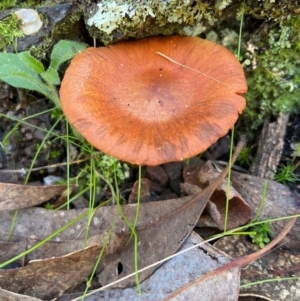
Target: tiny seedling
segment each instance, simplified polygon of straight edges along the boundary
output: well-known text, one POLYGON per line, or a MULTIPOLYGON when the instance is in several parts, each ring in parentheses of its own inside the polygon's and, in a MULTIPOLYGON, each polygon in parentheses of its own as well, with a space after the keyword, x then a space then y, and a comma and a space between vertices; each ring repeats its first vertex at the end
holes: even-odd
POLYGON ((252 240, 252 243, 257 244, 260 248, 264 248, 265 244, 270 242, 269 234, 273 234, 272 233, 269 227, 269 222, 267 221, 261 221, 257 224, 255 223, 258 219, 261 214, 263 208, 266 200, 268 187, 268 183, 266 180, 263 187, 263 189, 261 201, 255 216, 252 220, 250 224, 249 231, 249 236, 252 240))
POLYGON ((251 152, 252 152, 251 147, 245 146, 241 151, 237 160, 240 164, 244 166, 249 167, 253 159, 251 152))
POLYGON ((274 177, 274 180, 285 185, 288 183, 294 183, 300 180, 299 176, 297 176, 294 172, 298 165, 293 165, 290 163, 286 164, 281 165, 278 171, 274 177))
POLYGON ((300 143, 298 143, 295 151, 292 158, 291 162, 290 162, 286 164, 282 164, 279 168, 278 172, 274 175, 274 180, 285 185, 288 183, 294 183, 298 181, 300 181, 300 177, 295 174, 295 170, 296 170, 300 163, 300 162, 296 163, 295 164, 296 158, 300 156, 300 143))
POLYGON ((271 231, 269 227, 269 223, 267 222, 265 222, 254 226, 249 229, 252 233, 253 230, 253 233, 249 234, 250 238, 252 239, 252 243, 257 244, 260 248, 264 248, 265 244, 269 243, 270 241, 269 235, 271 234, 271 231))

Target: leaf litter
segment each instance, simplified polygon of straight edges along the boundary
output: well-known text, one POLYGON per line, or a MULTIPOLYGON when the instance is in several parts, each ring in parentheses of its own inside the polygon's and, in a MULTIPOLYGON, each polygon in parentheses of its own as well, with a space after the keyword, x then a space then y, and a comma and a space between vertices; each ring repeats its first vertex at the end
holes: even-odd
MULTIPOLYGON (((264 201, 264 205, 259 216, 259 220, 263 220, 288 216, 295 214, 300 212, 300 197, 287 187, 274 181, 235 172, 232 172, 231 180, 234 186, 244 198, 252 209, 251 217, 253 219, 262 201, 264 187, 266 184, 266 196, 264 201)), ((300 251, 300 242, 299 238, 300 230, 300 220, 298 219, 295 224, 295 225, 284 241, 284 246, 295 251, 300 251)), ((279 234, 285 222, 282 220, 278 220, 278 221, 270 223, 271 237, 273 237, 279 234)))
MULTIPOLYGON (((165 300, 171 293, 189 283, 204 275, 210 271, 219 267, 226 263, 230 262, 230 257, 220 251, 207 243, 203 243, 203 239, 198 234, 193 231, 179 250, 179 254, 166 262, 155 271, 151 276, 141 283, 141 289, 142 295, 139 294, 135 287, 129 287, 124 289, 116 288, 112 290, 108 289, 101 290, 94 294, 87 297, 86 301, 94 301, 98 300, 107 301, 128 301, 126 300, 137 301, 141 300, 148 301, 154 301, 165 300), (183 253, 180 252, 192 247, 195 247, 183 253)), ((238 296, 239 269, 230 271, 231 276, 231 281, 235 283, 236 290, 231 290, 233 298, 238 296)), ((66 294, 58 300, 63 301, 71 300, 80 296, 77 294, 66 294)), ((191 294, 188 300, 199 300, 199 295, 204 295, 199 292, 193 296, 191 294)), ((208 289, 214 290, 213 286, 208 289)))
MULTIPOLYGON (((227 221, 227 229, 232 229, 245 224, 250 221, 251 217, 252 209, 243 198, 235 189, 232 185, 228 185, 227 180, 224 179, 213 193, 206 207, 206 211, 217 225, 220 230, 224 230, 225 218, 227 221), (228 216, 226 216, 226 208, 227 194, 228 196, 228 216)), ((202 189, 199 187, 205 188, 216 180, 222 171, 217 168, 216 169, 211 161, 207 161, 205 164, 195 170, 194 168, 186 169, 184 173, 185 182, 182 186, 185 191, 189 194, 193 194, 202 189)))
MULTIPOLYGON (((35 297, 50 298, 61 295, 85 280, 91 272, 102 246, 106 248, 98 268, 97 275, 101 285, 108 284, 127 275, 134 273, 134 245, 130 229, 120 215, 114 224, 113 235, 108 244, 104 242, 113 221, 119 213, 117 206, 107 206, 95 210, 89 232, 90 238, 87 248, 83 249, 85 233, 86 219, 82 219, 53 238, 51 242, 45 243, 45 248, 51 244, 54 250, 54 244, 61 244, 60 251, 56 251, 58 255, 54 258, 41 259, 41 252, 35 260, 33 255, 29 265, 13 270, 0 270, 0 286, 4 288, 8 285, 4 279, 10 278, 10 282, 14 282, 14 274, 19 281, 17 288, 19 293, 25 293, 35 297), (84 266, 86 257, 79 254, 91 251, 92 254, 87 255, 89 259, 85 273, 80 273, 82 277, 75 277, 72 281, 72 271, 67 265, 61 264, 60 260, 72 260, 72 256, 84 266), (77 247, 73 245, 73 253, 66 255, 61 255, 67 250, 66 245, 73 240, 78 241, 77 247), (38 284, 32 290, 28 290, 28 277, 33 275, 38 284), (51 268, 57 276, 53 278, 51 283, 47 277, 39 277, 39 271, 44 275, 51 275, 51 268), (71 280, 63 285, 55 283, 65 279, 71 280), (121 265, 122 269, 116 271, 116 267, 121 265), (24 272, 24 278, 19 276, 24 272)), ((175 253, 189 236, 213 192, 225 178, 229 168, 226 168, 218 178, 196 195, 160 202, 141 204, 136 231, 138 235, 138 250, 139 268, 145 267, 175 253)), ((53 212, 38 208, 20 210, 12 238, 12 243, 21 241, 29 238, 38 241, 42 240, 52 233, 59 229, 68 221, 85 212, 85 210, 74 210, 53 212), (44 221, 38 226, 39 220, 44 221), (30 215, 35 219, 29 219, 30 215), (29 220, 34 221, 30 225, 29 220)), ((14 212, 2 211, 0 215, 0 219, 6 221, 0 227, 1 241, 5 240, 14 212)), ((123 213, 128 219, 131 224, 135 221, 135 205, 131 204, 122 206, 123 213)), ((142 281, 151 275, 158 267, 153 267, 141 273, 140 280, 142 281)), ((120 287, 126 287, 136 285, 133 277, 122 281, 120 287)), ((77 272, 82 269, 78 267, 77 272)))
POLYGON ((0 183, 0 210, 14 210, 31 207, 37 205, 44 203, 49 200, 55 197, 60 196, 63 192, 67 190, 67 185, 34 186, 17 184, 0 183))
MULTIPOLYGON (((241 274, 241 295, 246 295, 254 294, 268 300, 298 300, 300 295, 300 291, 297 278, 300 276, 300 255, 295 251, 280 247, 275 249, 261 257, 253 263, 249 264, 246 269, 242 269, 241 274), (255 283, 255 285, 247 286, 250 283, 255 283), (257 283, 258 281, 263 281, 263 283, 257 283), (273 281, 264 281, 270 279, 273 281), (280 280, 284 278, 284 282, 280 280)), ((258 246, 250 242, 250 240, 243 236, 230 236, 219 239, 214 246, 232 257, 247 255, 259 250, 258 246)))
MULTIPOLYGON (((262 202, 263 206, 258 218, 260 220, 264 220, 290 216, 295 214, 295 212, 300 212, 300 197, 287 187, 277 182, 250 175, 232 171, 231 174, 231 189, 234 189, 239 197, 231 205, 229 202, 228 229, 232 227, 238 227, 256 216, 262 202), (266 195, 263 200, 264 190, 266 186, 266 195), (237 208, 232 208, 233 204, 237 208)), ((184 180, 184 186, 187 190, 188 194, 193 194, 197 191, 206 184, 218 175, 220 171, 216 171, 211 162, 207 161, 203 166, 196 166, 185 169, 183 174, 184 180), (206 179, 205 174, 201 175, 203 169, 208 170, 206 179), (193 185, 188 187, 188 184, 193 185), (199 178, 200 171, 200 180, 199 178)), ((300 220, 297 220, 293 228, 284 240, 285 247, 296 250, 300 250, 300 242, 298 238, 300 231, 300 220)), ((285 224, 284 220, 279 220, 270 224, 271 236, 273 238, 279 234, 285 224)), ((220 202, 224 202, 224 191, 221 196, 221 201, 216 197, 214 201, 214 197, 219 195, 220 186, 209 200, 215 203, 215 207, 221 209, 223 213, 223 206, 220 202)), ((214 220, 221 230, 223 224, 218 222, 218 218, 223 218, 225 214, 212 213, 211 216, 214 220)))

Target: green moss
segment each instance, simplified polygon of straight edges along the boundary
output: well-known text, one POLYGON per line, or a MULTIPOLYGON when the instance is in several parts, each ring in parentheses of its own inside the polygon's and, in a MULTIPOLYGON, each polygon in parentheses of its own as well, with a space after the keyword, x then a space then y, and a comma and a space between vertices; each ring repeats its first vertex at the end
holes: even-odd
POLYGON ((2 0, 0 4, 0 10, 2 10, 13 7, 16 5, 16 0, 2 0))
POLYGON ((40 4, 40 1, 36 0, 28 0, 24 2, 25 1, 7 0, 1 0, 0 6, 0 10, 9 9, 9 8, 18 7, 26 7, 30 8, 35 7, 40 4), (19 3, 20 2, 22 3, 19 3))
POLYGON ((74 12, 73 12, 56 25, 52 33, 52 36, 55 40, 64 39, 68 36, 68 40, 78 40, 78 29, 74 30, 73 31, 73 27, 77 21, 78 22, 82 17, 82 11, 78 10, 74 12))
MULTIPOLYGON (((23 0, 19 5, 20 7, 29 8, 33 8, 35 9, 39 7, 40 5, 41 7, 41 1, 37 0, 27 0, 23 2, 23 0)), ((50 3, 47 5, 51 5, 50 3)))
POLYGON ((1 21, 0 22, 0 49, 6 49, 8 45, 13 44, 16 38, 21 37, 23 36, 23 32, 21 30, 19 26, 19 22, 17 18, 14 14, 11 14, 5 18, 1 21))
POLYGON ((46 36, 43 40, 43 42, 38 45, 35 45, 31 46, 29 50, 31 55, 32 55, 36 58, 42 61, 48 61, 49 59, 49 54, 51 51, 51 50, 55 43, 54 42, 49 36, 46 36))
POLYGON ((299 14, 300 10, 299 9, 299 5, 298 1, 284 0, 277 1, 275 0, 266 0, 260 1, 262 0, 248 1, 245 1, 246 15, 250 15, 255 18, 258 19, 274 20, 281 21, 288 16, 291 15, 299 14))
POLYGON ((257 61, 257 67, 252 71, 246 74, 249 90, 246 96, 248 104, 244 114, 245 117, 254 129, 260 125, 266 117, 276 116, 280 112, 290 113, 295 112, 299 112, 300 108, 299 96, 300 91, 300 18, 298 15, 269 29, 266 36, 263 30, 261 35, 254 44, 258 49, 258 53, 255 57, 257 61))

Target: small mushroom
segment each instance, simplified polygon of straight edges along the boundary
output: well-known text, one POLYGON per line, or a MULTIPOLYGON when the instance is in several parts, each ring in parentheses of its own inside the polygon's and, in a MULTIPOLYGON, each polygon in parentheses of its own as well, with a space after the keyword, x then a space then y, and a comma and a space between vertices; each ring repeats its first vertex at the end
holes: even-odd
POLYGON ((89 48, 77 55, 72 61, 64 76, 60 91, 62 109, 70 122, 88 142, 100 150, 117 158, 134 164, 149 165, 158 165, 163 163, 182 160, 196 155, 205 150, 228 132, 235 122, 245 106, 245 99, 241 96, 248 91, 243 70, 237 59, 224 47, 204 39, 192 37, 169 36, 171 37, 156 37, 118 43, 109 47, 89 48))
POLYGON ((25 35, 32 35, 37 33, 41 28, 43 24, 38 13, 35 10, 31 9, 21 9, 19 10, 14 12, 17 17, 21 22, 20 27, 21 25, 21 29, 25 35))

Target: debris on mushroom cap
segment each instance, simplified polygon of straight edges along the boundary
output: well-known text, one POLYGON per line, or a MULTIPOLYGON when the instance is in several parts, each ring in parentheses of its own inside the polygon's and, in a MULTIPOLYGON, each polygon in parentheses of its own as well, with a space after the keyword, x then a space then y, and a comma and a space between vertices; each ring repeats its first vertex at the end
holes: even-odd
POLYGON ((199 154, 227 133, 234 124, 245 106, 245 99, 241 96, 248 91, 243 70, 237 59, 224 47, 209 41, 194 37, 169 36, 171 37, 154 37, 135 41, 123 42, 107 47, 89 48, 76 56, 67 70, 60 89, 61 102, 64 113, 70 122, 86 140, 98 149, 117 158, 134 164, 153 165, 182 160, 199 154))

